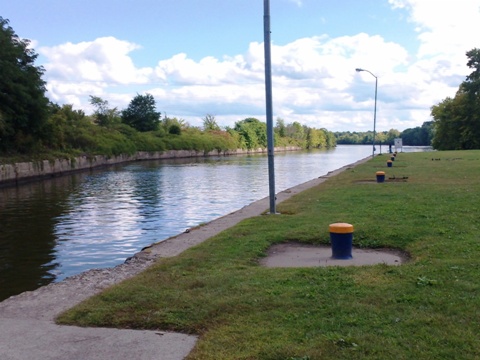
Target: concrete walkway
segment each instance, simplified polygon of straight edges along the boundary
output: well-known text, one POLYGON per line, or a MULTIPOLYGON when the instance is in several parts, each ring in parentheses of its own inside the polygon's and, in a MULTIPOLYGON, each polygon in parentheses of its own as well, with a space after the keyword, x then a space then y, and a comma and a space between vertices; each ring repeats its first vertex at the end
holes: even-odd
POLYGON ((115 360, 151 359, 174 360, 185 358, 196 343, 196 337, 173 333, 166 333, 151 331, 125 330, 98 328, 83 328, 68 326, 58 326, 51 321, 28 319, 11 319, 1 317, 0 322, 0 359, 5 360, 49 359, 76 360, 91 360, 95 359, 102 360, 110 359, 115 360))
MULTIPOLYGON (((141 251, 123 264, 111 269, 96 269, 68 278, 63 281, 12 297, 0 303, 0 360, 50 359, 87 360, 101 359, 130 360, 146 359, 180 360, 185 358, 196 344, 197 336, 157 331, 127 330, 96 328, 85 328, 55 325, 54 320, 57 315, 110 286, 139 273, 159 259, 175 256, 192 246, 196 245, 247 218, 259 215, 269 209, 269 198, 264 198, 237 211, 200 227, 153 245, 141 251)), ((368 158, 334 171, 328 174, 277 194, 277 204, 300 192, 319 184, 326 179, 367 160, 368 158)))

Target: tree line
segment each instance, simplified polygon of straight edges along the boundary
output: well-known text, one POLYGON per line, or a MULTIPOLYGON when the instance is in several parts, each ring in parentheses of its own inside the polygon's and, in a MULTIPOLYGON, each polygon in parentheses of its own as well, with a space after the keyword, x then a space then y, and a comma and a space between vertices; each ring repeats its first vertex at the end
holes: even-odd
MULTIPOLYGON (((9 25, 9 21, 0 16, 0 155, 16 154, 63 153, 76 155, 82 153, 113 155, 123 153, 131 154, 136 151, 161 151, 171 149, 180 149, 200 151, 267 148, 266 123, 252 117, 237 121, 233 127, 220 128, 214 115, 207 114, 203 119, 203 127, 193 127, 182 119, 172 118, 158 111, 153 96, 149 94, 137 94, 124 110, 110 107, 107 101, 97 96, 90 96, 90 102, 94 109, 93 114, 87 116, 83 110, 75 110, 71 104, 60 105, 50 102, 46 95, 46 84, 42 77, 45 71, 43 67, 34 65, 38 55, 29 46, 29 40, 19 38, 9 25)), ((447 98, 430 109, 434 121, 425 122, 422 126, 400 132, 394 129, 375 134, 376 143, 389 144, 397 137, 402 137, 404 145, 432 145, 437 149, 469 149, 480 148, 480 49, 474 49, 466 53, 468 60, 467 64, 473 71, 460 86, 454 98, 447 98)), ((295 122, 287 124, 284 119, 278 118, 274 130, 275 146, 296 146, 307 149, 332 147, 337 144, 371 144, 373 139, 373 132, 331 132, 323 128, 317 129, 295 122)))
MULTIPOLYGON (((395 129, 390 129, 389 131, 377 132, 375 135, 375 143, 385 145, 394 145, 394 138, 402 138, 403 145, 414 146, 431 146, 434 133, 433 121, 427 121, 422 124, 422 126, 413 128, 408 128, 401 132, 395 129)), ((352 132, 349 131, 345 132, 334 132, 336 138, 337 144, 373 144, 373 131, 361 132, 352 132)))
MULTIPOLYGON (((61 105, 50 102, 46 96, 46 84, 42 77, 44 73, 44 67, 34 65, 38 56, 29 46, 29 41, 18 37, 9 25, 9 21, 0 17, 0 155, 35 154, 65 154, 76 155, 80 153, 114 155, 125 153, 131 154, 137 151, 192 150, 201 151, 266 148, 266 124, 252 117, 240 120, 232 127, 221 128, 217 123, 215 116, 207 114, 203 119, 203 127, 193 127, 182 119, 172 118, 157 111, 154 97, 150 94, 137 94, 125 109, 121 110, 110 106, 107 100, 91 94, 90 103, 94 109, 93 114, 88 115, 82 110, 74 109, 71 104, 61 105)), ((275 146, 296 146, 306 148, 335 147, 335 137, 325 129, 317 129, 303 126, 298 123, 285 124, 284 120, 279 119, 275 128, 275 146)))

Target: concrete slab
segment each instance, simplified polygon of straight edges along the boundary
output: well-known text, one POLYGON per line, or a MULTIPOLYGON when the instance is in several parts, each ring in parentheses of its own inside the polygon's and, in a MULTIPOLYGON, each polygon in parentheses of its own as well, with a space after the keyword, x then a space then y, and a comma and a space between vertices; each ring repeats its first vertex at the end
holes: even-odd
POLYGON ((196 337, 179 334, 155 331, 124 330, 100 328, 84 328, 69 326, 59 326, 50 321, 34 320, 10 319, 1 318, 0 323, 0 332, 2 336, 0 344, 1 360, 52 359, 62 359, 103 360, 107 359, 124 360, 130 360, 134 359, 145 360, 161 359, 166 360, 176 360, 185 358, 196 343, 196 337))
POLYGON ((398 251, 387 249, 364 249, 352 248, 352 259, 342 260, 332 259, 332 251, 330 246, 318 246, 292 243, 276 244, 270 248, 268 252, 268 256, 261 261, 262 265, 268 267, 314 267, 337 266, 359 266, 380 264, 393 265, 400 265, 407 259, 406 255, 398 251))

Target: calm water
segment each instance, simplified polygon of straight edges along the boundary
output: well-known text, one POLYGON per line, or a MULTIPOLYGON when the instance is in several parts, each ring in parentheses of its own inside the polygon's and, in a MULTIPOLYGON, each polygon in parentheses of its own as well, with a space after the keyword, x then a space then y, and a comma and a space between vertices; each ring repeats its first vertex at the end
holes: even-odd
MULTIPOLYGON (((80 173, 11 188, 0 189, 0 301, 10 296, 54 282, 89 269, 111 267, 119 264, 146 246, 182 232, 186 229, 222 216, 260 199, 268 196, 268 168, 266 155, 219 157, 174 161, 154 161, 133 163, 112 167, 106 170, 80 173)), ((294 152, 275 154, 276 193, 371 155, 371 146, 339 146, 334 150, 303 152, 294 152)))

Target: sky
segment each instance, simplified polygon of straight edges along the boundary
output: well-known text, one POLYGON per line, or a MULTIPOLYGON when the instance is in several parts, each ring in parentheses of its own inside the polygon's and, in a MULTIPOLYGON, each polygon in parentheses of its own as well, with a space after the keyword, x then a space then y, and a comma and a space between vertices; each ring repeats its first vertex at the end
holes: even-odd
MULTIPOLYGON (((0 14, 20 37, 31 41, 31 46, 38 55, 36 65, 44 66, 49 100, 60 105, 67 104, 91 114, 90 95, 107 100, 111 108, 124 109, 137 94, 151 94, 155 97, 157 110, 164 116, 181 118, 193 126, 202 126, 205 115, 213 115, 220 126, 233 126, 237 122, 251 116, 266 122, 264 47, 264 0, 17 0, 2 2, 0 14)), ((331 131, 368 131, 373 129, 376 79, 377 85, 376 131, 417 127, 431 120, 430 108, 448 97, 454 97, 460 83, 473 71, 467 67, 466 51, 480 47, 480 0, 270 0, 273 112, 274 124, 279 117, 288 124, 295 122, 315 128, 325 128, 331 131), (356 68, 369 70, 356 73, 356 68)))

